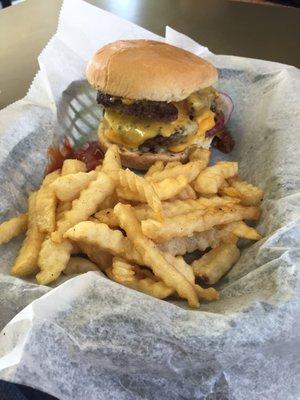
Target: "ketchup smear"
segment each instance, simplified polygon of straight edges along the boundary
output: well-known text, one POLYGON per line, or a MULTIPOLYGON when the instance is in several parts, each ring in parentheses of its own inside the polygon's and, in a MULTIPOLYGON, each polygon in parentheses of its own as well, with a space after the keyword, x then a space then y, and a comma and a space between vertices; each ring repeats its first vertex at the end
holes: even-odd
POLYGON ((79 149, 75 151, 72 146, 69 140, 65 136, 62 146, 58 147, 50 146, 48 150, 48 161, 46 169, 46 174, 47 174, 61 168, 65 159, 76 159, 81 161, 85 163, 88 171, 93 169, 100 164, 102 160, 104 155, 99 146, 98 141, 89 141, 83 144, 79 149))

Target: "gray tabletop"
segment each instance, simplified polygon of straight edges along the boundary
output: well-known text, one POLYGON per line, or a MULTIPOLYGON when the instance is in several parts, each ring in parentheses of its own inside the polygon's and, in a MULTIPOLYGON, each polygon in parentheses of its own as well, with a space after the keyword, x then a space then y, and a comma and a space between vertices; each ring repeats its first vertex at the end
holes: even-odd
MULTIPOLYGON (((229 54, 270 60, 300 66, 299 38, 300 34, 300 10, 293 8, 251 4, 233 1, 212 0, 138 0, 127 2, 123 0, 88 0, 93 4, 119 15, 159 34, 163 34, 166 24, 190 36, 208 47, 217 54, 229 54)), ((15 6, 0 11, 0 108, 24 96, 38 68, 36 58, 51 36, 55 32, 61 0, 27 0, 15 6)))

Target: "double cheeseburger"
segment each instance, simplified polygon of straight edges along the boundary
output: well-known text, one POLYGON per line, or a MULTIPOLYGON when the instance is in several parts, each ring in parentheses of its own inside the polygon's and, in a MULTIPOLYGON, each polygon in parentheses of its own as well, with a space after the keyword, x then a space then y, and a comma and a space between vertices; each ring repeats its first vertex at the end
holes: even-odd
POLYGON ((103 47, 95 53, 88 64, 86 73, 88 81, 97 91, 97 102, 104 107, 104 116, 99 125, 98 134, 100 146, 104 152, 113 143, 119 145, 122 164, 127 167, 143 170, 148 169, 155 161, 160 160, 165 163, 171 161, 187 161, 189 151, 192 146, 209 148, 212 143, 225 152, 229 152, 233 146, 233 141, 228 132, 224 130, 224 115, 219 94, 213 87, 219 77, 216 68, 207 61, 187 51, 164 43, 148 40, 127 40, 114 42, 103 47))

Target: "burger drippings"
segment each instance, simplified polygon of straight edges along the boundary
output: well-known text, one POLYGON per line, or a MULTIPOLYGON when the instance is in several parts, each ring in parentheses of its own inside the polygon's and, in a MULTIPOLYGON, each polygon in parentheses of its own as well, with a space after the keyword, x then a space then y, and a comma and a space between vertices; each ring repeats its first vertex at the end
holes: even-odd
POLYGON ((89 141, 83 144, 79 149, 75 150, 66 136, 61 146, 50 146, 48 149, 48 160, 45 173, 47 174, 61 168, 63 163, 66 159, 76 159, 81 161, 85 163, 88 171, 96 168, 96 166, 100 164, 104 156, 101 150, 97 141, 89 141))

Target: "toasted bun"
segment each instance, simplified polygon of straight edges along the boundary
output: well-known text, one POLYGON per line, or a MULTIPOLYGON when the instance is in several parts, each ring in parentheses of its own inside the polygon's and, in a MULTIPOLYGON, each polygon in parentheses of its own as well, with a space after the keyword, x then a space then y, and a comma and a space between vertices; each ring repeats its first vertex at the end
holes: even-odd
POLYGON ((181 101, 197 90, 205 88, 214 84, 218 77, 216 68, 205 60, 185 50, 160 42, 148 40, 127 40, 114 42, 103 47, 94 54, 87 67, 86 74, 89 83, 97 89, 109 94, 135 100, 167 101, 181 101))
MULTIPOLYGON (((161 161, 165 164, 171 161, 179 161, 183 163, 188 162, 188 152, 174 153, 169 152, 157 153, 150 153, 152 152, 145 153, 134 151, 129 150, 122 146, 119 146, 120 152, 120 156, 123 167, 145 171, 149 169, 156 161, 161 161)), ((99 125, 98 133, 99 145, 102 151, 105 153, 112 143, 107 139, 103 133, 102 124, 99 125)))

